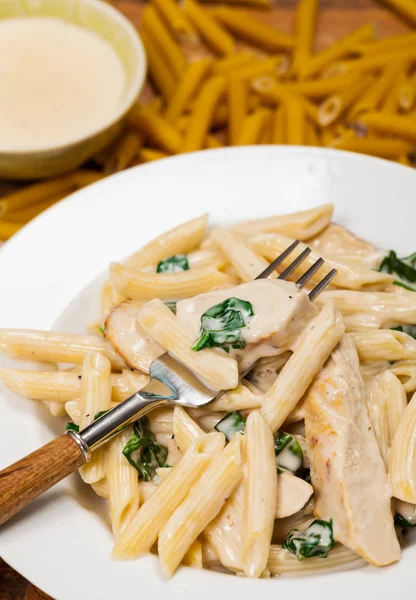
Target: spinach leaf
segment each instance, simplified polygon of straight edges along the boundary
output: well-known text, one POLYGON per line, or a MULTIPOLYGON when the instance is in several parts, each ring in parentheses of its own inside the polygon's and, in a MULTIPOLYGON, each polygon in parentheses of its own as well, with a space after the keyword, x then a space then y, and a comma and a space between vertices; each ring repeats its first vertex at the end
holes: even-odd
POLYGON ((416 291, 416 252, 404 258, 398 258, 395 251, 391 250, 381 263, 378 270, 381 272, 385 272, 397 275, 399 279, 394 281, 394 284, 411 291, 416 291))
POLYGON ((402 326, 397 326, 390 329, 406 333, 415 339, 416 339, 416 325, 406 325, 402 326))
POLYGON ((275 438, 275 451, 277 468, 279 472, 283 472, 287 471, 295 474, 303 465, 303 453, 300 444, 296 438, 289 434, 279 430, 275 438))
POLYGON ((231 440, 235 433, 239 432, 243 433, 246 425, 246 421, 241 415, 238 411, 233 411, 228 413, 219 421, 215 427, 216 430, 223 433, 225 436, 227 441, 231 440))
POLYGON ((79 432, 79 426, 72 422, 68 422, 66 425, 66 431, 72 430, 78 432, 79 432))
POLYGON ((406 519, 401 515, 399 513, 395 513, 394 517, 394 521, 397 526, 404 528, 412 528, 416 526, 416 523, 412 523, 406 519))
POLYGON ((99 330, 102 334, 104 337, 105 333, 105 328, 103 326, 99 326, 99 330))
POLYGON ((187 255, 174 255, 163 260, 159 262, 156 269, 157 273, 176 273, 184 271, 189 270, 189 265, 187 255))
POLYGON ((133 434, 128 441, 122 451, 123 454, 131 465, 138 471, 140 480, 149 481, 155 476, 156 468, 166 466, 166 462, 168 451, 166 447, 157 443, 154 438, 154 436, 148 426, 148 421, 145 417, 135 422, 133 426, 133 434))
POLYGON ((300 531, 296 529, 291 530, 282 546, 296 556, 299 561, 312 557, 319 557, 326 558, 331 549, 335 546, 335 541, 333 536, 332 519, 330 521, 318 520, 313 521, 309 527, 304 531, 300 531))
POLYGON ((165 301, 164 303, 175 315, 176 313, 176 306, 177 302, 175 301, 165 301))
POLYGON ((248 318, 254 315, 253 309, 251 303, 232 297, 212 307, 201 316, 201 334, 199 338, 192 347, 192 350, 198 351, 204 348, 220 347, 229 353, 229 346, 235 349, 243 349, 245 346, 245 341, 241 333, 241 329, 246 327, 248 318))
POLYGON ((101 411, 100 411, 95 414, 93 419, 94 421, 98 419, 102 416, 108 412, 109 412, 110 409, 105 410, 101 411))

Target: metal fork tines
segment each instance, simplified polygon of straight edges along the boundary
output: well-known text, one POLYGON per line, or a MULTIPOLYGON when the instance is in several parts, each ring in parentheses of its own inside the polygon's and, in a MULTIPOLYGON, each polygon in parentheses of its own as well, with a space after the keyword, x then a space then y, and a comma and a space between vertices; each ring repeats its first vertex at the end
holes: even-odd
MULTIPOLYGON (((301 243, 297 239, 271 263, 256 279, 266 278, 274 272, 297 247, 301 243)), ((287 279, 311 253, 311 249, 307 246, 285 269, 279 276, 279 279, 287 279)), ((301 290, 313 276, 324 264, 324 260, 320 257, 309 268, 295 283, 301 290)), ((310 301, 313 301, 325 288, 335 276, 337 273, 337 269, 332 269, 308 294, 310 301)))

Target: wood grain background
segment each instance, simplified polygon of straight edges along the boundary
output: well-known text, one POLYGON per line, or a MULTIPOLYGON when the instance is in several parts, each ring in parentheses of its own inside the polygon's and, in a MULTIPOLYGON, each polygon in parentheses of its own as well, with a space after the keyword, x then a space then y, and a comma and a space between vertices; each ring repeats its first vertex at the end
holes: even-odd
MULTIPOLYGON (((319 50, 363 24, 368 23, 374 23, 378 37, 400 34, 410 29, 409 24, 386 8, 382 3, 375 0, 320 0, 321 8, 318 21, 317 48, 319 50)), ((48 596, 31 584, 10 567, 0 558, 0 600, 51 600, 48 596)), ((284 32, 290 33, 292 29, 293 15, 296 0, 277 0, 273 11, 255 11, 256 16, 275 26, 284 32)), ((146 2, 142 0, 112 0, 112 4, 118 8, 138 27, 140 23, 141 13, 146 2)), ((8 190, 12 190, 16 186, 11 182, 0 182, 0 196, 8 190)))

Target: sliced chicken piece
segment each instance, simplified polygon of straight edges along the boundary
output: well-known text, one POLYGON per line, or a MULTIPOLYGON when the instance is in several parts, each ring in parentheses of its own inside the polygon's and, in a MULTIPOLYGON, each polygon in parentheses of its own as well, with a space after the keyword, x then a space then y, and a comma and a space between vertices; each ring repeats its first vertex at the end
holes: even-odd
POLYGON ((105 336, 124 359, 127 364, 132 368, 148 373, 151 362, 160 356, 165 352, 160 346, 153 341, 137 322, 137 314, 139 309, 143 303, 142 301, 125 301, 111 311, 105 322, 105 336))
POLYGON ((305 423, 307 450, 311 466, 311 474, 315 495, 315 512, 320 519, 328 520, 332 519, 335 539, 359 554, 370 563, 380 567, 400 560, 401 550, 396 536, 391 508, 391 496, 385 467, 367 412, 364 385, 359 369, 359 361, 354 343, 348 336, 344 336, 310 390, 305 403, 305 423))
POLYGON ((275 518, 280 519, 290 516, 300 511, 306 504, 313 494, 313 487, 307 482, 289 472, 283 472, 278 477, 277 498, 275 518))

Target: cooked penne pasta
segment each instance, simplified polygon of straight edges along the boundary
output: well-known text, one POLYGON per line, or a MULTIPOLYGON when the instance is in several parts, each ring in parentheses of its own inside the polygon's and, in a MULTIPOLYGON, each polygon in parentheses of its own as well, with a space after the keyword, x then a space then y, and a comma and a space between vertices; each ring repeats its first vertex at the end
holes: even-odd
POLYGON ((388 329, 368 332, 355 332, 350 334, 356 346, 360 359, 364 361, 376 361, 383 360, 392 361, 416 359, 416 340, 409 335, 403 332, 388 329))
MULTIPOLYGON (((365 267, 353 266, 348 266, 334 260, 325 259, 325 263, 318 272, 319 273, 311 278, 316 281, 316 277, 320 280, 323 274, 327 274, 333 268, 337 268, 337 274, 333 280, 333 284, 339 287, 355 290, 378 289, 383 289, 392 283, 394 278, 387 273, 382 273, 371 270, 365 267)), ((287 248, 294 240, 277 233, 271 233, 269 234, 260 234, 249 239, 249 246, 267 259, 272 260, 287 248)), ((318 259, 320 256, 312 251, 302 264, 310 268, 318 259)), ((298 248, 300 252, 307 247, 303 244, 299 244, 298 248)), ((282 267, 286 266, 294 259, 290 259, 282 263, 282 267)))
POLYGON ((386 389, 381 380, 381 374, 372 380, 366 387, 366 396, 368 413, 372 427, 374 433, 384 462, 387 469, 390 443, 389 427, 387 403, 386 389))
POLYGON ((173 434, 175 442, 180 452, 184 454, 196 439, 204 435, 204 431, 201 428, 188 414, 185 409, 179 406, 175 406, 173 413, 173 434))
POLYGON ((243 379, 242 382, 235 388, 221 394, 209 407, 210 410, 215 411, 224 411, 229 412, 239 410, 256 409, 261 407, 262 398, 260 389, 257 394, 245 384, 243 379))
POLYGON ((176 87, 174 93, 168 103, 165 114, 165 118, 171 123, 176 123, 178 119, 188 107, 190 102, 198 92, 203 82, 212 68, 212 60, 208 58, 195 61, 189 64, 183 76, 176 87))
POLYGON ((416 391, 416 361, 402 361, 394 364, 390 369, 393 374, 397 376, 402 385, 406 393, 412 393, 416 391))
POLYGON ((388 469, 389 473, 392 495, 400 500, 414 504, 416 503, 416 482, 415 469, 416 461, 415 456, 416 448, 414 442, 414 434, 416 427, 416 396, 415 393, 406 407, 393 438, 390 452, 388 469))
POLYGON ((236 434, 233 439, 220 454, 216 457, 197 482, 192 486, 188 495, 176 509, 162 529, 159 534, 158 551, 161 564, 166 575, 171 576, 196 538, 218 514, 228 498, 240 481, 242 476, 241 454, 240 450, 241 440, 241 434, 236 434))
POLYGON ((295 44, 294 38, 280 32, 276 29, 253 18, 242 11, 237 11, 224 6, 214 10, 213 14, 217 20, 239 38, 267 51, 274 52, 280 49, 293 48, 295 44))
POLYGON ((117 540, 113 552, 114 558, 134 558, 145 552, 149 551, 164 526, 176 509, 184 500, 193 486, 210 465, 220 454, 224 444, 224 436, 219 433, 210 433, 196 440, 189 448, 177 466, 172 469, 170 474, 161 482, 148 501, 144 503, 117 540))
POLYGON ((208 46, 216 53, 220 55, 229 55, 233 53, 235 49, 234 40, 215 20, 208 11, 195 0, 185 0, 183 10, 195 27, 208 46))
POLYGON ((379 384, 383 392, 386 399, 387 414, 389 429, 389 440, 391 445, 393 439, 401 421, 407 405, 407 397, 403 386, 397 376, 392 372, 387 370, 379 376, 379 384))
MULTIPOLYGON (((97 413, 111 409, 111 382, 110 378, 111 370, 111 365, 108 359, 103 355, 96 352, 90 352, 85 358, 83 363, 82 374, 80 404, 80 419, 79 426, 81 430, 85 428, 92 423, 97 413)), ((96 483, 103 479, 106 475, 106 452, 107 448, 98 448, 92 455, 89 461, 80 468, 80 474, 83 480, 87 483, 96 483)))
POLYGON ((27 360, 81 364, 89 352, 98 352, 104 355, 109 359, 114 370, 121 370, 126 366, 123 360, 105 340, 97 336, 89 336, 54 332, 34 330, 4 329, 0 331, 0 352, 9 357, 27 360))
POLYGON ((227 256, 240 279, 247 282, 251 281, 257 277, 269 264, 269 263, 254 251, 247 246, 243 239, 236 234, 229 230, 216 228, 211 233, 211 238, 221 249, 223 253, 227 256))
POLYGON ((199 540, 195 540, 190 547, 184 556, 182 562, 182 564, 192 568, 203 568, 203 564, 202 545, 199 540))
POLYGON ((247 576, 258 578, 266 568, 276 512, 277 489, 277 476, 276 461, 273 436, 267 421, 259 411, 252 411, 248 417, 244 434, 243 454, 244 484, 244 498, 242 556, 244 571, 247 576))
POLYGON ((365 561, 356 553, 340 544, 336 544, 333 549, 324 561, 319 557, 315 558, 311 558, 306 561, 300 561, 291 553, 280 546, 271 546, 267 567, 272 575, 277 576, 287 576, 292 577, 307 576, 329 572, 335 572, 356 569, 365 566, 365 561))
POLYGON ((329 302, 324 305, 322 310, 306 329, 293 354, 283 368, 275 382, 263 398, 261 410, 273 432, 278 430, 296 406, 310 384, 314 379, 344 333, 344 325, 340 314, 333 303, 329 302))
POLYGON ((136 469, 130 464, 122 453, 123 449, 133 433, 133 429, 129 427, 118 434, 114 439, 109 442, 105 452, 105 468, 108 485, 108 494, 110 514, 113 534, 116 540, 117 540, 122 532, 128 525, 139 509, 140 501, 140 494, 139 483, 136 469))
POLYGON ((166 300, 184 298, 206 291, 215 286, 229 284, 233 281, 231 277, 213 268, 208 267, 199 269, 183 271, 182 273, 149 273, 132 269, 117 263, 112 263, 110 270, 111 281, 117 291, 128 298, 135 299, 150 299, 156 297, 166 300))
POLYGON ((262 233, 278 233, 282 235, 286 235, 301 240, 306 240, 319 234, 330 223, 334 208, 332 204, 327 204, 308 210, 282 216, 276 216, 255 220, 248 221, 235 225, 232 229, 239 234, 245 236, 250 236, 262 233))
POLYGON ((154 340, 188 368, 197 370, 200 376, 213 388, 219 390, 234 388, 238 382, 238 369, 236 361, 227 355, 218 353, 212 349, 207 349, 202 352, 194 352, 191 348, 195 340, 191 336, 177 320, 170 310, 159 300, 155 299, 143 306, 138 315, 138 321, 154 340))

